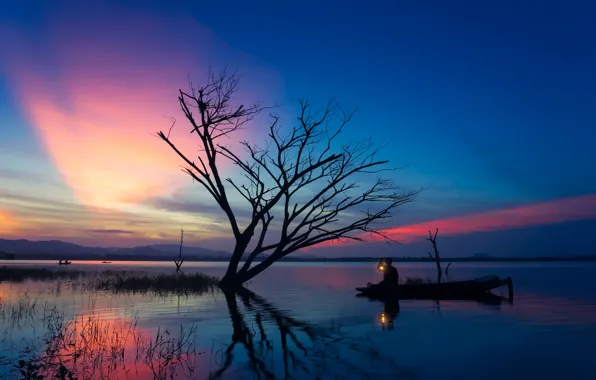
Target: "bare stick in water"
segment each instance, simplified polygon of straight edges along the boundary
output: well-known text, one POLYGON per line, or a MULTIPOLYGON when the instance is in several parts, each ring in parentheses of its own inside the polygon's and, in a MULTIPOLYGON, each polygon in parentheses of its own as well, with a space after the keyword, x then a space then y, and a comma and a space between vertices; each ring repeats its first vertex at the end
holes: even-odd
POLYGON ((439 283, 441 282, 442 274, 442 270, 440 260, 439 252, 436 244, 436 240, 439 229, 437 227, 434 237, 429 229, 429 238, 427 238, 431 243, 433 247, 434 253, 434 258, 433 255, 429 252, 428 251, 429 256, 435 261, 437 268, 437 282, 439 283))
POLYGON ((174 262, 176 266, 176 272, 180 272, 181 271, 181 267, 184 261, 183 257, 182 257, 183 237, 183 229, 181 229, 181 236, 179 252, 178 259, 174 259, 174 262))

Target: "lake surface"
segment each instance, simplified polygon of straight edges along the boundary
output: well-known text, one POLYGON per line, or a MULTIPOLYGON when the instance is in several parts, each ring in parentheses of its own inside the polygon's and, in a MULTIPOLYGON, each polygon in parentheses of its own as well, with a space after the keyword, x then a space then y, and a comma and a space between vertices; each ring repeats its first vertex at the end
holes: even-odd
MULTIPOLYGON (((453 263, 449 280, 469 279, 489 274, 513 278, 515 301, 492 305, 463 301, 400 301, 398 307, 355 297, 354 288, 380 279, 374 263, 278 263, 247 285, 252 293, 229 298, 218 292, 189 296, 134 294, 118 295, 69 289, 65 282, 0 283, 0 370, 4 378, 19 378, 13 365, 18 360, 33 357, 45 349, 47 333, 58 322, 72 327, 71 347, 91 347, 96 356, 79 357, 78 362, 93 360, 85 378, 220 378, 227 379, 287 377, 310 379, 320 378, 429 379, 594 379, 596 372, 596 282, 590 279, 596 269, 595 263, 453 263), (143 346, 143 357, 132 364, 133 348, 143 346), (32 302, 36 302, 35 312, 25 315, 32 302), (123 356, 125 364, 115 361, 118 355, 123 356)), ((173 264, 168 262, 115 262, 111 264, 77 261, 67 267, 58 268, 54 261, 7 261, 1 265, 87 271, 138 270, 153 272, 173 272, 173 264)), ((401 277, 433 277, 435 273, 432 263, 396 263, 401 277)), ((186 273, 198 271, 219 277, 224 273, 226 263, 188 263, 183 266, 186 273)), ((494 291, 507 297, 507 288, 494 291)))

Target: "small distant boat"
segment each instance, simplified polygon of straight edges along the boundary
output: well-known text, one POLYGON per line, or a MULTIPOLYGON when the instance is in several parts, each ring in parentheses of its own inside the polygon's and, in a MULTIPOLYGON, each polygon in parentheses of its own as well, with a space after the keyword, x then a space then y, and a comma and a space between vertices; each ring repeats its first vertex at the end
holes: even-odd
POLYGON ((103 264, 113 263, 111 261, 102 261, 103 264))
POLYGON ((71 261, 65 260, 59 260, 58 265, 68 265, 72 263, 71 261))
POLYGON ((14 260, 15 256, 14 254, 1 251, 0 252, 0 260, 14 260))
POLYGON ((376 286, 362 287, 356 288, 358 295, 381 300, 396 299, 443 299, 462 300, 469 299, 471 300, 480 299, 489 295, 491 290, 502 286, 507 285, 509 289, 509 299, 513 298, 512 280, 508 277, 503 279, 493 275, 489 275, 472 280, 464 281, 418 284, 408 284, 398 285, 396 289, 391 291, 376 286))

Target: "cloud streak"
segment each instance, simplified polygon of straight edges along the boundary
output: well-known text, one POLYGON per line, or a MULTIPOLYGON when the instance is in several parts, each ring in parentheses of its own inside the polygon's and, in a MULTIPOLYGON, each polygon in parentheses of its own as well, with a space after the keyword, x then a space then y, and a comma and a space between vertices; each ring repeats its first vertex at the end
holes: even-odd
MULTIPOLYGON (((180 198, 180 199, 164 197, 154 197, 146 201, 145 204, 156 209, 170 212, 189 213, 194 213, 202 216, 206 216, 213 220, 227 222, 228 220, 225 214, 219 205, 214 200, 210 199, 202 201, 194 199, 180 198)), ((244 207, 238 207, 234 208, 234 213, 237 218, 244 221, 249 221, 252 215, 252 210, 247 206, 244 207)))
POLYGON ((227 229, 214 225, 213 221, 190 214, 158 211, 150 207, 136 207, 128 211, 96 207, 84 207, 75 200, 63 199, 47 194, 21 194, 0 190, 0 236, 13 239, 22 238, 37 240, 56 239, 90 245, 115 246, 130 246, 155 242, 176 242, 179 238, 179 227, 183 227, 189 238, 189 242, 207 238, 226 236, 227 229))
POLYGON ((128 230, 112 229, 88 229, 84 231, 89 233, 108 234, 135 234, 135 232, 133 231, 128 230))
POLYGON ((596 194, 581 196, 504 209, 485 212, 464 216, 442 219, 408 226, 393 228, 385 231, 391 236, 400 237, 417 237, 426 236, 429 230, 440 229, 442 235, 457 235, 481 232, 485 232, 559 223, 573 221, 596 219, 596 194))
MULTIPOLYGON (((596 220, 596 194, 580 196, 521 206, 472 214, 468 215, 434 220, 415 224, 385 229, 384 232, 393 239, 407 243, 413 242, 428 236, 428 230, 434 231, 439 227, 440 235, 451 236, 537 226, 554 224, 566 222, 588 220, 596 220)), ((318 247, 344 244, 336 241, 319 244, 318 247)))

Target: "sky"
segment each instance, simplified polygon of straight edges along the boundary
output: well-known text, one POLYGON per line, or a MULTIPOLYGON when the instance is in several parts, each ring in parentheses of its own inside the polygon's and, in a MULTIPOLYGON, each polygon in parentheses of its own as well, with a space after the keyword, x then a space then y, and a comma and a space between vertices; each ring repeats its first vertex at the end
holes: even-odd
MULTIPOLYGON (((242 76, 237 102, 274 105, 285 123, 292 124, 299 96, 321 106, 333 95, 346 106, 359 110, 342 137, 345 141, 368 138, 385 145, 381 155, 400 168, 389 176, 405 188, 426 188, 412 203, 402 207, 386 227, 386 232, 404 244, 371 243, 375 253, 426 255, 424 235, 438 227, 444 254, 455 256, 480 252, 503 256, 596 254, 596 242, 589 237, 596 227, 596 43, 596 4, 591 1, 341 1, 245 1, 211 2, 181 1, 26 1, 1 3, 0 9, 0 238, 42 240, 57 239, 92 246, 131 246, 176 241, 182 226, 189 244, 218 249, 231 249, 230 228, 208 194, 181 172, 179 159, 154 133, 169 128, 171 116, 177 120, 172 137, 188 152, 197 148, 177 103, 177 92, 203 80, 210 69, 231 68, 242 76)), ((313 254, 363 255, 363 244, 328 245, 307 251, 313 254)), ((233 138, 262 140, 266 122, 258 118, 233 138)), ((231 200, 242 221, 250 210, 236 197, 231 200)), ((225 176, 237 175, 232 165, 222 164, 225 176)))

